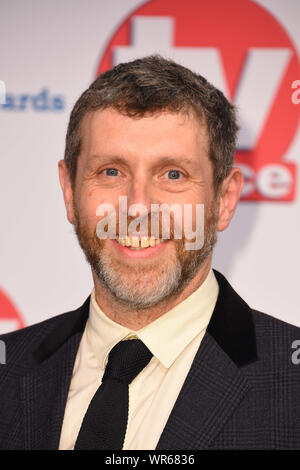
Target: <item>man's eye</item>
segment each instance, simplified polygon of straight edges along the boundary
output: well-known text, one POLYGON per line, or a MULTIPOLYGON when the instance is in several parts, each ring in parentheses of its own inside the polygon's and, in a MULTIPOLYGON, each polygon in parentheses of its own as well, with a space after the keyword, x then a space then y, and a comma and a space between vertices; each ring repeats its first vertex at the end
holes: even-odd
POLYGON ((181 172, 177 170, 169 170, 168 173, 168 179, 175 180, 179 179, 181 175, 181 172))
POLYGON ((108 176, 118 176, 118 172, 120 171, 114 168, 108 168, 106 169, 105 170, 105 174, 108 176))

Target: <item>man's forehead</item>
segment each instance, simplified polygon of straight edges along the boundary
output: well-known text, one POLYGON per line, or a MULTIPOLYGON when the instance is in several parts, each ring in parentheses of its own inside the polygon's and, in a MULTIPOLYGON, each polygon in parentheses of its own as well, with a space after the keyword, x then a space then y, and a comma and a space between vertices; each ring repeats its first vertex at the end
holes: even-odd
POLYGON ((91 110, 86 113, 83 118, 80 126, 81 136, 85 135, 87 131, 92 131, 96 128, 102 126, 109 127, 121 122, 125 124, 130 124, 152 122, 158 121, 180 126, 189 125, 193 125, 198 128, 198 131, 204 134, 207 134, 207 126, 204 117, 197 114, 195 110, 191 107, 186 108, 175 112, 167 109, 158 110, 154 112, 146 112, 142 114, 131 115, 120 111, 112 107, 107 107, 95 110, 91 110))
POLYGON ((128 116, 112 108, 107 108, 89 112, 84 116, 80 130, 81 142, 81 150, 90 156, 109 156, 121 157, 120 150, 132 151, 139 150, 146 154, 150 153, 153 158, 156 154, 166 159, 176 156, 190 164, 197 159, 198 154, 209 154, 209 142, 206 125, 199 118, 194 111, 186 112, 178 112, 162 111, 141 116, 128 116))

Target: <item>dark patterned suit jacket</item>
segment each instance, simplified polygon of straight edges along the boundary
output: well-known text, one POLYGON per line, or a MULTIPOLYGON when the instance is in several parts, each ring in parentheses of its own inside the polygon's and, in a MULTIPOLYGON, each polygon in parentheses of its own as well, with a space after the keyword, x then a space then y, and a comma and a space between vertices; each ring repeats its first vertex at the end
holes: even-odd
MULTIPOLYGON (((292 342, 300 339, 300 329, 260 312, 254 311, 241 299, 221 274, 215 271, 220 288, 219 297, 206 333, 202 341, 180 393, 158 443, 157 449, 175 449, 300 449, 300 366, 292 362, 292 342)), ((65 406, 75 357, 89 312, 89 297, 79 309, 49 319, 40 323, 0 337, 6 344, 6 364, 0 365, 0 449, 58 449, 65 406)))

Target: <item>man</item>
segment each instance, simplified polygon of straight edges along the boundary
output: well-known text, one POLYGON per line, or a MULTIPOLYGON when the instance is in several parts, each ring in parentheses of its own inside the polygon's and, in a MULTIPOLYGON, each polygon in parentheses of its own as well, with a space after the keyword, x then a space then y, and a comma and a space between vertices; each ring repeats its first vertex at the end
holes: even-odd
POLYGON ((59 175, 69 222, 73 224, 80 244, 92 269, 94 288, 92 294, 78 310, 51 318, 39 324, 2 336, 7 348, 7 364, 1 368, 0 448, 8 449, 287 449, 300 447, 299 394, 300 390, 299 369, 292 359, 293 341, 300 338, 300 329, 249 308, 220 273, 212 270, 212 252, 217 232, 227 228, 234 214, 241 192, 243 181, 241 170, 233 165, 237 127, 234 108, 225 97, 202 77, 181 66, 155 55, 117 66, 100 76, 82 95, 74 106, 67 131, 65 158, 59 162, 59 175), (154 235, 154 207, 169 207, 170 236, 164 237, 162 210, 158 210, 158 229, 154 235), (203 240, 195 249, 191 242, 203 228, 203 240), (174 234, 180 224, 190 228, 179 237, 174 234), (204 219, 198 208, 204 208, 204 219))

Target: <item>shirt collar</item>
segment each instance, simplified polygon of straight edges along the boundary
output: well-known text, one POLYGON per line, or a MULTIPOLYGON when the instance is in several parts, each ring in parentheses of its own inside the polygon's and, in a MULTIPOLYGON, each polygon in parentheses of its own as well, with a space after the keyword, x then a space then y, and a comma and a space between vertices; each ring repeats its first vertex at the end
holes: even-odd
POLYGON ((94 290, 92 291, 90 305, 90 313, 86 329, 87 338, 99 362, 100 367, 104 369, 107 358, 110 351, 119 341, 135 336, 142 340, 155 357, 168 369, 179 355, 196 336, 207 327, 214 309, 218 295, 219 287, 212 268, 207 277, 200 287, 182 302, 145 327, 137 331, 126 328, 107 317, 96 302, 94 290))

